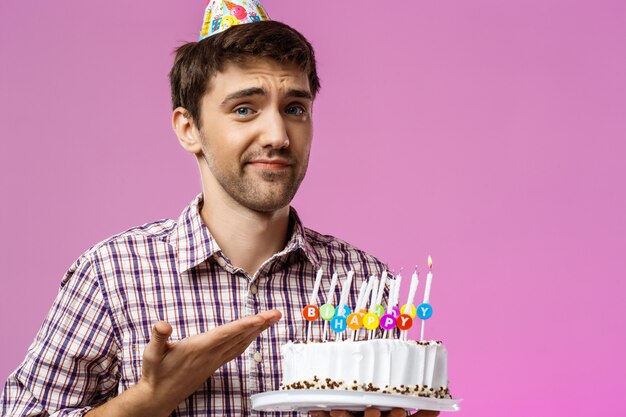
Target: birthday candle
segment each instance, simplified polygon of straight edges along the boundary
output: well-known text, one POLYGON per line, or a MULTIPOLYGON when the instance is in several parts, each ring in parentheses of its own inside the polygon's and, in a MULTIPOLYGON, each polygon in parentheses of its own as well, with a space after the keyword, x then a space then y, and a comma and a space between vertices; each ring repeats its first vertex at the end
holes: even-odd
MULTIPOLYGON (((363 282, 359 291, 358 297, 354 312, 352 313, 358 315, 362 305, 365 299, 365 295, 367 291, 369 280, 363 282)), ((355 332, 354 328, 352 331, 351 337, 353 341, 355 340, 356 332, 358 332, 358 328, 355 332)))
POLYGON ((394 302, 396 287, 399 279, 395 279, 391 281, 390 285, 390 289, 388 298, 388 302, 387 306, 386 313, 389 314, 391 313, 394 305, 395 305, 395 300, 394 302))
POLYGON ((334 293, 336 286, 338 278, 338 275, 336 271, 332 276, 330 287, 328 291, 326 299, 326 303, 330 303, 331 297, 334 297, 334 293))
MULTIPOLYGON (((343 285, 339 304, 337 308, 337 316, 343 312, 343 308, 346 303, 351 287, 354 271, 350 270, 345 281, 343 285)), ((339 338, 339 334, 337 334, 335 339, 339 338)))
MULTIPOLYGON (((320 284, 323 274, 323 270, 321 267, 317 272, 316 278, 312 292, 309 301, 309 306, 314 306, 316 302, 320 284)), ((312 325, 312 321, 309 321, 307 328, 307 336, 306 338, 307 342, 310 341, 311 329, 312 325)))
POLYGON ((315 279, 313 290, 311 296, 309 300, 309 304, 314 305, 316 301, 322 276, 323 276, 323 270, 321 267, 317 272, 316 281, 315 279))
POLYGON ((428 303, 429 299, 430 292, 433 275, 432 274, 432 259, 430 255, 429 254, 428 260, 429 272, 428 270, 427 278, 424 295, 423 302, 424 303, 428 303))
POLYGON ((382 301, 387 280, 387 272, 385 269, 382 274, 379 287, 378 288, 376 302, 376 306, 380 305, 382 301))
POLYGON ((394 294, 394 299, 393 304, 394 306, 398 304, 399 302, 400 292, 401 288, 402 278, 401 274, 399 273, 396 278, 396 284, 394 294))
MULTIPOLYGON (((367 281, 367 285, 365 291, 362 296, 362 298, 360 293, 359 296, 360 302, 358 302, 355 308, 355 313, 361 314, 360 313, 361 310, 365 309, 367 302, 367 300, 370 294, 372 289, 373 281, 374 276, 370 276, 367 281)), ((361 330, 359 329, 352 334, 352 339, 355 340, 361 330)))
MULTIPOLYGON (((390 283, 390 288, 388 296, 386 314, 384 315, 391 315, 391 314, 393 310, 393 306, 395 305, 394 301, 396 288, 398 280, 397 279, 393 279, 390 283)), ((385 330, 383 335, 383 339, 384 339, 388 338, 389 331, 385 330)))
POLYGON ((373 276, 372 290, 371 295, 369 307, 368 311, 370 312, 374 312, 376 303, 378 287, 378 283, 379 281, 377 276, 373 276))
POLYGON ((405 313, 408 314, 412 309, 414 301, 416 291, 419 284, 419 280, 418 276, 417 269, 413 273, 412 277, 409 291, 405 309, 405 313))
POLYGON ((342 290, 338 307, 338 314, 342 313, 343 308, 347 301, 347 300, 351 287, 354 271, 350 270, 344 283, 342 290))
MULTIPOLYGON (((431 256, 429 254, 428 260, 428 264, 429 270, 427 275, 427 279, 424 293, 423 304, 428 304, 433 275, 432 274, 432 264, 433 264, 431 256)), ((425 320, 422 319, 420 336, 420 340, 424 340, 425 320)), ((431 312, 432 315, 432 309, 431 312)))
MULTIPOLYGON (((416 291, 419 283, 418 274, 416 269, 413 274, 411 280, 409 291, 406 304, 404 306, 404 314, 409 315, 412 319, 414 316, 413 311, 415 306, 413 305, 416 291)), ((404 330, 401 336, 405 341, 408 336, 408 332, 404 330)))
POLYGON ((358 313, 362 306, 365 296, 367 289, 369 280, 363 282, 360 289, 354 313, 358 313))
MULTIPOLYGON (((332 276, 331 281, 330 287, 327 293, 326 300, 326 304, 332 304, 332 300, 334 299, 335 290, 338 278, 338 273, 334 272, 332 276)), ((328 329, 328 320, 324 321, 323 335, 322 340, 326 342, 326 338, 328 329)))

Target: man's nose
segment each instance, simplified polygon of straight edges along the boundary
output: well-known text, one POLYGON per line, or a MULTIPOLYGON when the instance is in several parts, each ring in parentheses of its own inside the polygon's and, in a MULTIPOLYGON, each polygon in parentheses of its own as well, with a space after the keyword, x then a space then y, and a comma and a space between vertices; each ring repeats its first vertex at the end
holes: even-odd
POLYGON ((263 121, 262 132, 260 136, 260 142, 263 147, 269 146, 276 149, 289 146, 289 139, 285 120, 282 113, 278 111, 271 111, 265 113, 263 121))

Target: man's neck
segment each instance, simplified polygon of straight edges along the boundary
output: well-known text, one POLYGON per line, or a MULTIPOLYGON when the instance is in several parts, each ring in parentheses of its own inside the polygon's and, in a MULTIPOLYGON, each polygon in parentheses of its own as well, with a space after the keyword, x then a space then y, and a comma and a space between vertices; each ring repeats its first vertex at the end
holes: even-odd
POLYGON ((256 212, 241 206, 232 201, 224 201, 224 196, 207 194, 208 190, 204 190, 204 203, 200 213, 202 218, 224 254, 230 259, 234 266, 241 268, 252 276, 266 260, 284 248, 287 242, 289 229, 289 206, 285 207, 273 212, 265 213, 256 212))

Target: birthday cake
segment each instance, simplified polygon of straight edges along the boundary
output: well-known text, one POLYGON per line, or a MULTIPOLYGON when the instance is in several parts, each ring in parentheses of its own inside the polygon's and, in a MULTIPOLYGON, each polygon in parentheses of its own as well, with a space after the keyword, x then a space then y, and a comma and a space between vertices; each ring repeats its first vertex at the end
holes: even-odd
POLYGON ((433 341, 424 342, 408 341, 396 339, 372 339, 374 340, 301 343, 288 343, 282 346, 283 362, 283 377, 280 389, 286 390, 309 389, 324 389, 358 391, 407 395, 447 399, 451 398, 448 387, 447 372, 447 352, 442 343, 433 341))
POLYGON ((400 274, 391 281, 386 309, 381 305, 387 282, 387 273, 383 272, 380 282, 377 276, 373 276, 361 285, 354 312, 345 304, 351 287, 353 272, 349 272, 343 287, 337 308, 331 304, 337 277, 333 276, 325 304, 318 309, 315 304, 322 272, 318 273, 309 304, 302 310, 303 318, 310 322, 305 341, 285 344, 281 347, 283 359, 283 376, 280 390, 344 390, 406 395, 450 400, 447 375, 447 352, 442 342, 424 341, 424 321, 432 317, 432 306, 428 304, 432 277, 432 260, 429 256, 429 267, 423 303, 415 307, 414 300, 419 281, 417 271, 413 274, 406 304, 398 306, 401 278, 400 274), (406 340, 415 317, 423 321, 420 341, 406 340), (312 338, 310 332, 312 322, 321 318, 324 322, 322 337, 312 338), (327 338, 327 330, 334 332, 334 342, 327 338))

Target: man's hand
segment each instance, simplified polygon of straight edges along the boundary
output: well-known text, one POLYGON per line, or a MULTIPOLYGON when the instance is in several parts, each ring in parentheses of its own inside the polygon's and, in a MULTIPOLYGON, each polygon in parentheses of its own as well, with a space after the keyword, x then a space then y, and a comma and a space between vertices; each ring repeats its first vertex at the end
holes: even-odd
POLYGON ((353 417, 357 415, 363 415, 363 417, 435 417, 439 415, 439 411, 421 410, 416 413, 409 416, 406 410, 399 408, 395 408, 387 412, 381 412, 378 408, 370 407, 365 410, 364 413, 355 414, 344 410, 333 410, 329 412, 321 411, 311 411, 310 413, 311 417, 353 417))
POLYGON ((189 337, 174 343, 167 341, 172 332, 172 327, 167 322, 159 322, 154 325, 150 341, 143 351, 142 375, 138 384, 100 407, 87 413, 88 417, 145 416, 155 417, 169 415, 176 406, 195 391, 219 368, 244 352, 251 342, 262 332, 280 320, 281 314, 277 309, 252 316, 243 318, 213 329, 207 332, 189 337))

